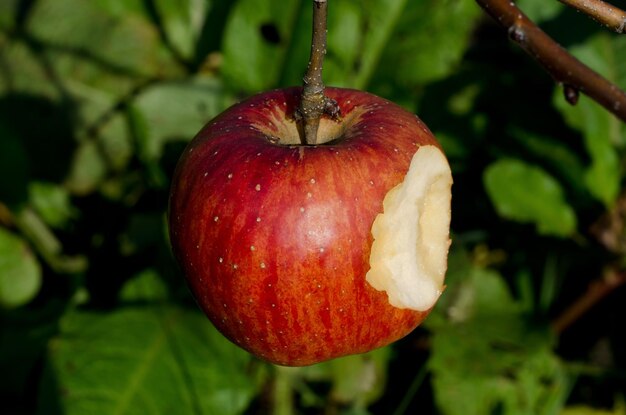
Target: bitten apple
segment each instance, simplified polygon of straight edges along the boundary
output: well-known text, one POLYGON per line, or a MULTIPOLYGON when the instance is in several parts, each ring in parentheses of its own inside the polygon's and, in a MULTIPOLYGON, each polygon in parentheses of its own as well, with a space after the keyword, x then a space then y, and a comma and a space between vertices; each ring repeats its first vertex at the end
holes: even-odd
POLYGON ((170 198, 169 225, 172 247, 198 304, 221 333, 236 344, 263 359, 281 365, 307 365, 345 355, 365 352, 388 344, 410 333, 427 315, 443 291, 449 244, 450 205, 452 180, 449 165, 432 133, 415 115, 386 100, 364 92, 346 89, 326 88, 325 95, 337 101, 342 115, 340 120, 322 118, 318 136, 323 145, 302 146, 296 114, 301 92, 300 87, 263 93, 235 105, 207 124, 187 147, 180 160, 173 179, 170 198))

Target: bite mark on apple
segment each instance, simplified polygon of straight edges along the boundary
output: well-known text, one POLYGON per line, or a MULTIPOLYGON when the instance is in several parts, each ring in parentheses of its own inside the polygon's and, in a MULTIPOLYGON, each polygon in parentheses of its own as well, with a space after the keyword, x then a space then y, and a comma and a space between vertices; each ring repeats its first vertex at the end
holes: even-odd
POLYGON ((449 233, 452 176, 448 162, 440 149, 433 145, 426 145, 418 148, 411 161, 409 169, 403 181, 387 192, 383 202, 383 212, 376 216, 371 229, 374 239, 370 253, 370 269, 366 275, 366 280, 373 288, 387 293, 390 304, 399 308, 423 311, 429 310, 435 304, 443 289, 444 278, 447 268, 447 257, 450 244, 449 233))

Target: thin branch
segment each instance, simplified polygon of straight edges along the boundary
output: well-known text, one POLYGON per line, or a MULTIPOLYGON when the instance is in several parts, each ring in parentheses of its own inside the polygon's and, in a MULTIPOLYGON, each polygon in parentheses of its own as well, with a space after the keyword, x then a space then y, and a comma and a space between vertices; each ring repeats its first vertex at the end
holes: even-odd
POLYGON ((594 306, 618 288, 626 284, 626 273, 612 270, 606 273, 602 278, 592 282, 586 292, 572 304, 561 313, 552 323, 553 330, 558 334, 560 334, 577 321, 594 306))
POLYGON ((626 93, 571 55, 536 25, 510 0, 476 0, 478 4, 507 30, 511 38, 544 67, 547 72, 559 83, 564 84, 568 102, 575 103, 578 91, 582 92, 600 104, 617 117, 626 122, 626 93))
POLYGON ((626 33, 626 12, 612 5, 601 0, 558 0, 567 5, 586 14, 601 24, 606 26, 617 33, 626 33))

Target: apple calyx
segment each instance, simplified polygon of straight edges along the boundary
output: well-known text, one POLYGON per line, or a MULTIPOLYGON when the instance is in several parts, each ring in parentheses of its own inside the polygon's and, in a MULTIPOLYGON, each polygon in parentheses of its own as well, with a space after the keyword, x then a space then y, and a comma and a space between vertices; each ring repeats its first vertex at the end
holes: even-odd
MULTIPOLYGON (((334 114, 328 113, 328 117, 320 117, 316 134, 317 140, 316 144, 311 144, 303 143, 302 135, 303 135, 299 109, 295 110, 292 116, 285 113, 277 113, 272 116, 272 122, 269 124, 255 124, 254 127, 263 133, 269 142, 276 145, 295 147, 308 147, 326 145, 332 144, 342 140, 346 131, 353 127, 359 121, 359 117, 367 110, 364 108, 357 108, 343 118, 338 108, 334 114)), ((336 101, 329 98, 336 105, 336 101)))
POLYGON ((377 215, 371 229, 374 239, 370 254, 370 269, 366 275, 366 281, 376 289, 387 293, 390 304, 396 307, 422 311, 431 309, 444 289, 443 281, 447 267, 447 257, 450 244, 449 234, 452 175, 447 160, 439 148, 433 145, 427 145, 419 148, 412 158, 409 169, 403 181, 387 192, 383 201, 383 212, 377 215))

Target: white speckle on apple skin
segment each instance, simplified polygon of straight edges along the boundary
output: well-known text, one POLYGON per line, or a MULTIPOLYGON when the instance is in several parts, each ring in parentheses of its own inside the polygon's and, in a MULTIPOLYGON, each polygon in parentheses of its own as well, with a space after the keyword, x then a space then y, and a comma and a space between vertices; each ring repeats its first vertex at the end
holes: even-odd
POLYGON ((261 185, 259 184, 258 183, 255 187, 256 192, 257 191, 260 191, 261 189, 261 185))
POLYGON ((233 175, 233 173, 229 173, 227 177, 229 180, 232 179, 233 175))
POLYGON ((256 249, 256 248, 253 244, 251 247, 250 245, 250 249, 251 251, 255 251, 256 249))

